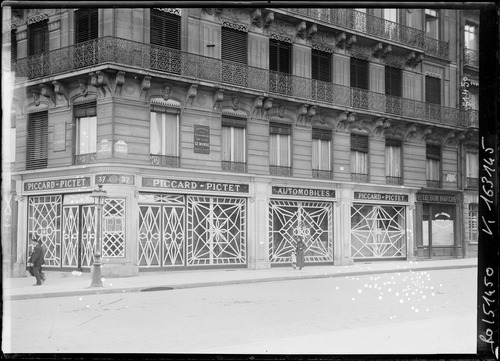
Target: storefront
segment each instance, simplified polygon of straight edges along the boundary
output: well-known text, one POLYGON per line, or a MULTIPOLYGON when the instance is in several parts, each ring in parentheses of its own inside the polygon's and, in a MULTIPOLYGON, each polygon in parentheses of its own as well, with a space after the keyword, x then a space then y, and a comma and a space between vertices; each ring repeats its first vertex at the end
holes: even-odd
POLYGON ((417 258, 449 258, 462 257, 462 248, 460 223, 457 217, 459 217, 460 195, 455 192, 418 192, 416 195, 416 212, 417 216, 416 231, 417 258))
POLYGON ((353 204, 351 210, 351 256, 354 261, 385 259, 406 259, 407 255, 407 230, 406 210, 409 200, 409 195, 405 194, 400 194, 369 192, 361 192, 355 191, 353 195, 353 204))
POLYGON ((301 238, 305 245, 305 264, 333 264, 333 249, 334 243, 333 234, 333 204, 336 194, 334 189, 324 189, 272 186, 272 198, 269 203, 269 259, 272 266, 289 265, 291 254, 295 249, 297 240, 301 238))

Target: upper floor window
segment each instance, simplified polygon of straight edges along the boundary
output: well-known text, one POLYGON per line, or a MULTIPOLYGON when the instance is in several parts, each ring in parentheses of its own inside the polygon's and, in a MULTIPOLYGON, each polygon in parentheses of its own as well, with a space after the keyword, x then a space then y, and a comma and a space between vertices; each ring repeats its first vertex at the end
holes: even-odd
POLYGON ((48 24, 48 20, 44 20, 28 25, 28 41, 29 45, 28 50, 28 55, 34 55, 43 53, 48 52, 49 48, 48 24))
POLYGON ((385 66, 385 94, 389 96, 386 97, 386 112, 393 114, 402 114, 402 71, 401 69, 388 66, 385 66))
POLYGON ((470 23, 466 23, 464 36, 465 48, 477 51, 478 49, 478 36, 477 38, 478 31, 478 27, 475 25, 470 23))
POLYGON ((291 84, 292 80, 289 74, 291 74, 292 60, 292 45, 289 43, 280 41, 273 39, 269 39, 269 68, 270 72, 269 77, 269 91, 287 95, 290 95, 292 89, 291 84))
POLYGON ((274 123, 270 123, 269 129, 270 155, 270 173, 277 175, 284 175, 288 176, 291 175, 291 126, 287 124, 274 123))
POLYGON ((17 30, 13 29, 11 31, 11 62, 16 62, 17 60, 17 42, 16 31, 17 30))
POLYGON ((222 118, 222 154, 221 158, 222 162, 222 169, 232 171, 246 172, 246 119, 236 117, 224 116, 222 118))
POLYGON ((396 184, 400 185, 403 184, 402 179, 402 141, 398 139, 393 139, 387 138, 385 144, 385 158, 386 180, 386 184, 396 184))
POLYGON ((351 159, 351 179, 354 181, 361 181, 366 182, 368 181, 369 165, 369 161, 368 157, 369 151, 369 140, 368 136, 363 134, 351 133, 350 139, 351 159))
POLYGON ((398 13, 397 9, 383 9, 383 18, 387 21, 384 21, 384 28, 386 37, 390 39, 396 40, 398 37, 398 13))
POLYGON ((320 51, 312 48, 312 54, 311 61, 312 59, 311 70, 312 70, 311 75, 312 79, 317 80, 328 82, 332 82, 332 54, 327 52, 320 51))
POLYGON ((438 104, 439 106, 441 103, 441 79, 436 77, 426 76, 425 79, 425 99, 426 103, 438 104))
POLYGON ((478 204, 476 203, 470 203, 468 209, 468 241, 472 243, 477 243, 478 241, 478 204))
POLYGON ((42 111, 40 112, 32 113, 28 114, 27 135, 26 169, 29 170, 46 168, 48 163, 48 111, 42 111))
POLYGON ((179 148, 180 144, 180 127, 179 112, 177 107, 178 103, 173 101, 167 101, 164 105, 162 100, 162 104, 154 103, 151 104, 150 119, 150 156, 151 164, 178 167, 180 166, 179 148))
POLYGON ((351 57, 350 60, 350 83, 352 90, 352 102, 354 107, 368 109, 368 95, 367 91, 369 88, 369 62, 365 60, 351 57))
POLYGON ((222 27, 221 34, 221 48, 222 70, 222 77, 224 82, 236 84, 243 86, 247 86, 247 71, 246 66, 248 62, 248 50, 247 39, 248 37, 246 32, 241 31, 226 27, 222 27))
POLYGON ((150 51, 150 60, 151 68, 178 74, 181 69, 181 62, 179 50, 181 49, 181 30, 180 17, 174 14, 169 13, 156 9, 151 9, 150 14, 150 44, 152 45, 150 51))
POLYGON ((427 185, 428 187, 439 188, 441 187, 441 147, 437 145, 426 144, 426 173, 427 185))
POLYGON ((434 39, 438 39, 439 37, 439 11, 434 9, 425 9, 425 20, 426 32, 426 36, 434 39))
POLYGON ((94 39, 98 38, 98 8, 86 8, 84 9, 79 9, 74 12, 75 18, 75 43, 80 43, 88 41, 94 39))
POLYGON ((479 176, 479 155, 477 150, 473 151, 469 150, 466 153, 466 178, 467 176, 466 183, 467 187, 477 188, 479 184, 478 182, 479 176))
POLYGON ((331 142, 332 134, 331 130, 314 128, 312 130, 312 164, 313 178, 331 179, 331 142))
POLYGON ((75 164, 81 164, 94 163, 96 158, 97 140, 97 110, 95 101, 91 102, 74 105, 73 111, 75 120, 75 164))

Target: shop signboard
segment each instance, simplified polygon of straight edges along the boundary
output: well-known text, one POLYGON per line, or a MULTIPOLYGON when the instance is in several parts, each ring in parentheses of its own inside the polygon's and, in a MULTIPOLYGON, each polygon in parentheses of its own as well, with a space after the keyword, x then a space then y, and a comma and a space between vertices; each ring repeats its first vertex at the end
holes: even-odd
POLYGON ((49 180, 45 180, 29 182, 24 182, 24 191, 30 192, 33 191, 58 190, 63 189, 70 189, 79 188, 90 187, 91 183, 90 181, 90 177, 75 177, 73 178, 55 179, 49 180))
POLYGON ((405 194, 378 193, 376 192, 354 192, 354 199, 357 200, 373 201, 392 202, 409 202, 409 196, 405 194))
POLYGON ((204 125, 194 124, 194 153, 210 154, 210 127, 204 125))
POLYGON ((236 193, 249 193, 249 184, 224 183, 207 181, 187 180, 171 179, 149 178, 142 178, 142 186, 145 187, 166 189, 170 189, 194 191, 212 191, 236 193))
POLYGON ((273 186, 272 189, 272 195, 293 196, 318 197, 325 198, 335 198, 336 195, 335 190, 331 189, 302 188, 296 187, 289 187, 273 186))
POLYGON ((417 193, 416 196, 416 200, 420 202, 429 203, 458 203, 459 201, 457 195, 451 194, 445 194, 425 193, 417 193))

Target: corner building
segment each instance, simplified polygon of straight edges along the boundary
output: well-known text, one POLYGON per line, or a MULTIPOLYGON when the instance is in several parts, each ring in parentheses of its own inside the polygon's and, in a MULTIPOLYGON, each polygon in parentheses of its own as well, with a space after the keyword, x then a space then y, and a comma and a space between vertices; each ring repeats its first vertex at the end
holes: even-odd
POLYGON ((11 165, 8 209, 13 226, 3 247, 9 247, 3 267, 13 276, 24 274, 30 235, 40 236, 46 249, 46 269, 69 271, 90 269, 95 259, 97 209, 90 195, 96 185, 102 184, 108 195, 103 207, 102 268, 103 276, 126 276, 144 272, 217 267, 258 269, 288 265, 298 236, 306 242, 306 266, 348 264, 359 261, 470 257, 477 252, 478 122, 478 11, 441 9, 177 8, 134 8, 26 9, 6 8, 4 16, 11 20, 11 33, 3 33, 11 58, 13 100, 8 129, 15 155, 11 165))

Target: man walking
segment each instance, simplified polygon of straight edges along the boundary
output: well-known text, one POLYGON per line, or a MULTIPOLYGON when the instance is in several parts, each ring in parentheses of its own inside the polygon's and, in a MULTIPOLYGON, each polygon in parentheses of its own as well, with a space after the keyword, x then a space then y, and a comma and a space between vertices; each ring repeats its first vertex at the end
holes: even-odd
POLYGON ((35 236, 31 240, 32 244, 34 247, 32 252, 30 256, 29 262, 33 269, 33 274, 36 279, 36 284, 33 286, 38 286, 42 284, 42 281, 46 281, 44 275, 42 271, 42 266, 44 263, 44 251, 42 247, 42 243, 41 239, 37 239, 35 236))

